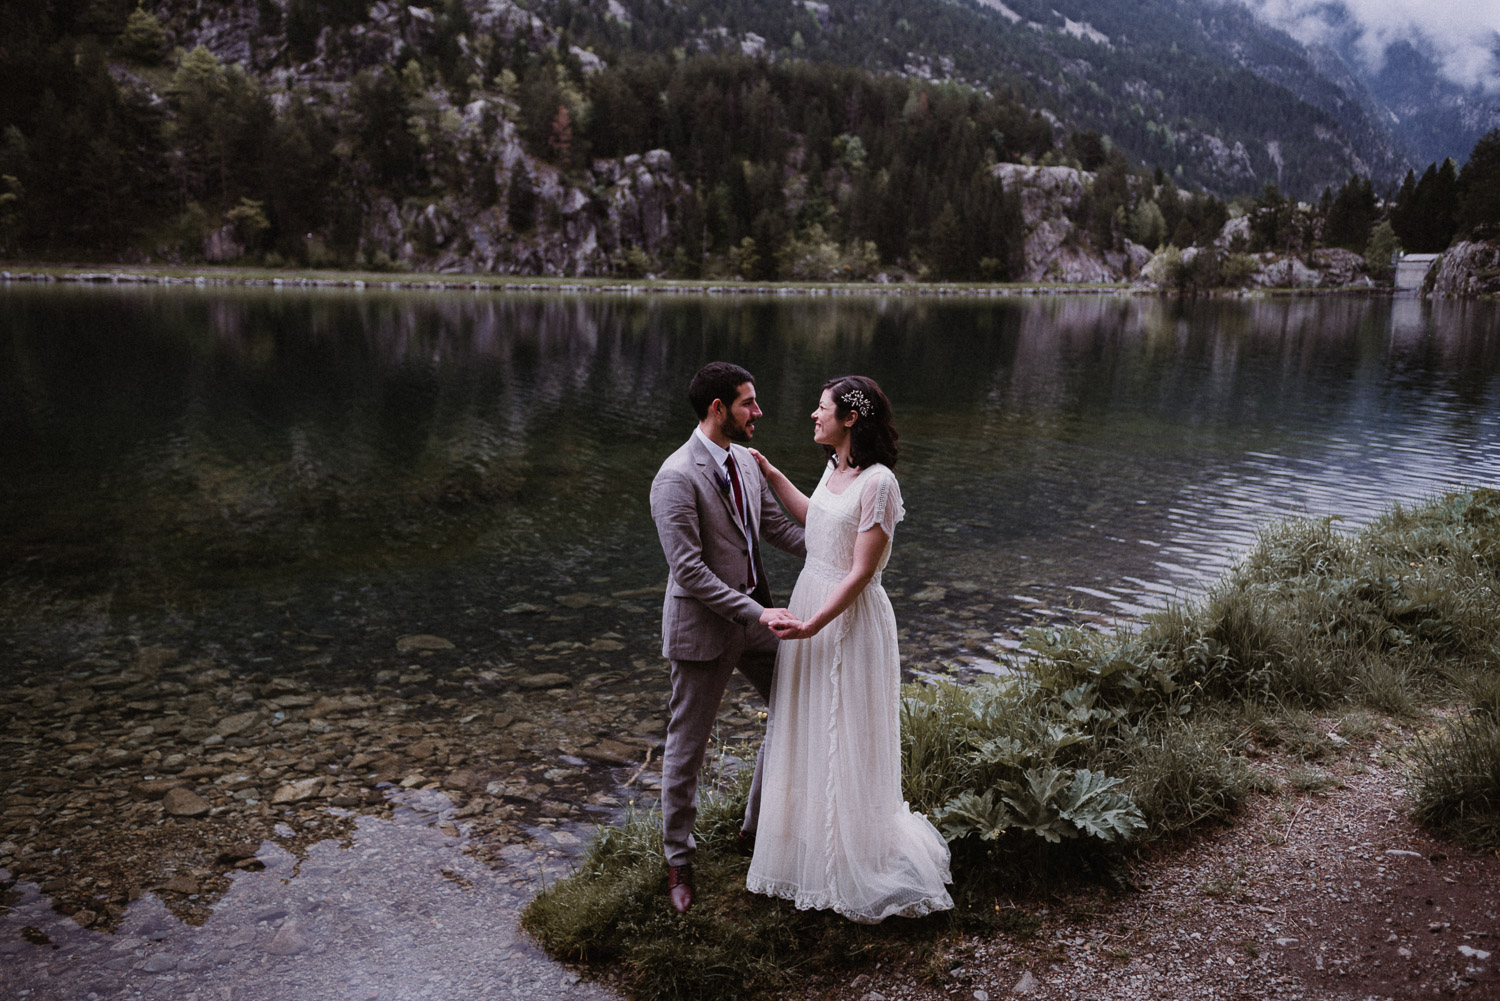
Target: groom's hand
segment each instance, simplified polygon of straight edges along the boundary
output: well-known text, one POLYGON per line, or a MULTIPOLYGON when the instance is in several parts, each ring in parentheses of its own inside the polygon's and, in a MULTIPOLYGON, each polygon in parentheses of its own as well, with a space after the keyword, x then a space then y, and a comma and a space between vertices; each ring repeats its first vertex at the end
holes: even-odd
POLYGON ((789 623, 796 624, 800 621, 785 608, 765 608, 759 618, 760 623, 774 630, 780 625, 789 623))

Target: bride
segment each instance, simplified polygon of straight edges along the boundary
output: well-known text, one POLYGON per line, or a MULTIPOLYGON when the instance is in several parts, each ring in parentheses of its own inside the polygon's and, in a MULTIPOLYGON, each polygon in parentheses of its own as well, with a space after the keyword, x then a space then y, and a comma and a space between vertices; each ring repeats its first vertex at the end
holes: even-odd
POLYGON ((890 602, 880 583, 895 526, 905 515, 894 472, 898 446, 889 402, 873 379, 846 375, 825 383, 814 418, 814 440, 828 452, 828 463, 811 497, 804 495, 762 455, 751 450, 781 502, 806 529, 807 559, 788 606, 799 621, 773 628, 781 638, 772 691, 760 817, 746 886, 752 891, 790 899, 801 909, 831 909, 857 922, 874 923, 893 915, 916 916, 952 907, 948 849, 941 835, 923 815, 911 811, 901 795, 897 629, 890 602))

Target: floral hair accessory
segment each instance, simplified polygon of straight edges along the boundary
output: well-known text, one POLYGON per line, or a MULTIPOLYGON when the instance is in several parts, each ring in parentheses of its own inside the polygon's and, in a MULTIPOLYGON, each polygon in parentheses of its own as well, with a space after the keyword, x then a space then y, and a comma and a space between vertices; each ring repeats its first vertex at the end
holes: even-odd
POLYGON ((847 408, 856 411, 861 417, 868 418, 872 415, 873 408, 869 400, 859 388, 853 388, 841 395, 840 400, 847 408))

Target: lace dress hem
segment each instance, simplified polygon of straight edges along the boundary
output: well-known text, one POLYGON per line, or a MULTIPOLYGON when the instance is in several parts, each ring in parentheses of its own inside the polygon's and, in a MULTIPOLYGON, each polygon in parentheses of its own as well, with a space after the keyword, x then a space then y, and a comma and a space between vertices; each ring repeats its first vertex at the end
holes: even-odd
POLYGON ((875 913, 858 912, 847 907, 831 894, 803 890, 794 884, 764 879, 747 878, 747 888, 752 892, 788 900, 799 910, 830 910, 854 922, 864 924, 878 924, 888 917, 901 917, 916 918, 954 908, 950 893, 943 891, 902 906, 875 913))

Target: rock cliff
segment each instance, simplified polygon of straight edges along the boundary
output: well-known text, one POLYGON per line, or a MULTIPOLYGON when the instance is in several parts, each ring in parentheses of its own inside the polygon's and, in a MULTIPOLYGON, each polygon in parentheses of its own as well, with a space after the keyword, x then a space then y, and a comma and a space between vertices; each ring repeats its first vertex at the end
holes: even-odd
POLYGON ((1457 297, 1500 296, 1500 241, 1460 241, 1444 252, 1429 273, 1422 290, 1424 294, 1439 297, 1457 297))
MULTIPOLYGON (((360 263, 376 267, 419 271, 517 273, 583 276, 619 273, 628 253, 646 270, 656 265, 671 242, 676 205, 691 190, 680 178, 669 153, 658 150, 561 169, 527 153, 517 129, 517 104, 498 89, 481 90, 463 107, 454 107, 449 90, 433 84, 423 92, 424 110, 408 126, 418 132, 430 175, 445 179, 432 194, 403 198, 374 186, 367 191, 358 237, 360 263), (530 191, 510 190, 522 182, 530 191), (513 208, 522 199, 530 209, 513 208)), ((172 42, 185 49, 203 45, 225 65, 240 65, 260 79, 277 107, 310 98, 339 105, 347 100, 351 82, 370 67, 403 65, 403 51, 427 43, 436 27, 432 9, 378 0, 369 7, 368 18, 344 31, 322 31, 309 58, 296 58, 278 19, 265 22, 264 6, 232 5, 210 11, 184 7, 162 8, 172 42)), ((470 32, 458 42, 476 73, 484 68, 482 46, 519 45, 535 49, 558 46, 560 36, 535 15, 509 0, 469 2, 470 32)), ((247 252, 231 226, 208 234, 201 251, 209 261, 234 261, 247 252)), ((570 49, 585 73, 598 66, 598 57, 575 46, 570 49)))
POLYGON ((1032 166, 1002 162, 993 169, 1007 191, 1019 194, 1025 235, 1024 242, 1025 268, 1020 280, 1069 283, 1116 282, 1131 279, 1151 259, 1150 251, 1126 239, 1123 250, 1100 251, 1074 221, 1094 181, 1095 174, 1061 166, 1032 166))

